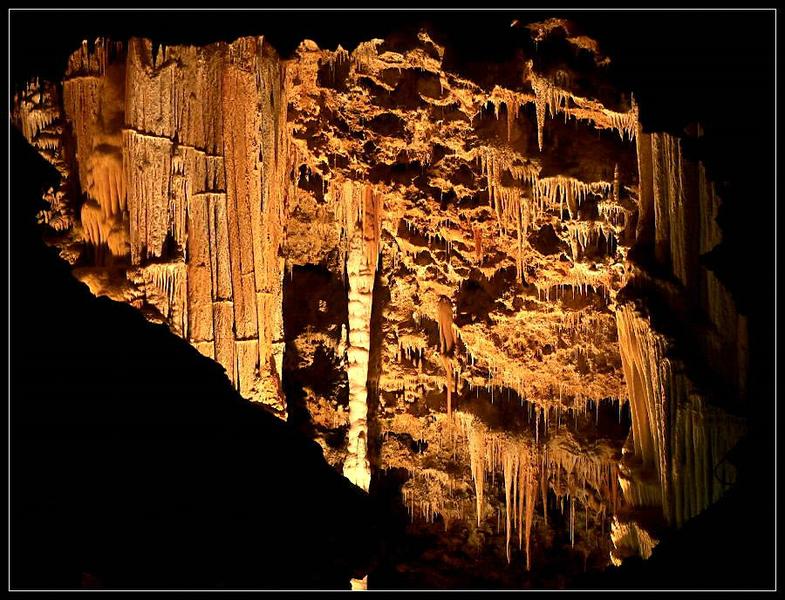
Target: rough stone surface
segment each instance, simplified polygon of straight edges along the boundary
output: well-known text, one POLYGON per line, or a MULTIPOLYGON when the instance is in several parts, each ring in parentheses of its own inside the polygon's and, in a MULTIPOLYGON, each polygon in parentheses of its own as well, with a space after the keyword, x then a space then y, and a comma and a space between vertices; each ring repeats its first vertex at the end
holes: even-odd
POLYGON ((722 241, 715 219, 720 201, 702 166, 684 158, 681 138, 640 128, 636 103, 620 93, 609 102, 604 70, 610 59, 566 21, 555 19, 527 26, 535 40, 550 39, 552 56, 519 56, 512 76, 500 73, 492 86, 444 69, 445 50, 423 32, 411 39, 368 40, 353 50, 324 50, 307 40, 285 61, 260 36, 200 47, 158 47, 144 39, 86 44, 73 54, 61 83, 32 82, 16 97, 13 118, 26 137, 61 173, 61 188, 48 190, 40 220, 78 277, 95 293, 134 305, 219 363, 241 394, 305 429, 322 445, 326 459, 361 488, 385 490, 410 517, 409 533, 421 546, 395 567, 412 581, 456 588, 470 576, 494 586, 564 584, 570 573, 619 561, 632 554, 649 555, 663 527, 677 527, 718 499, 734 476, 722 458, 744 429, 742 420, 730 416, 746 387, 746 323, 723 284, 698 259, 722 241), (706 364, 686 364, 675 349, 698 346, 706 364), (692 310, 704 316, 701 326, 679 332, 692 310))

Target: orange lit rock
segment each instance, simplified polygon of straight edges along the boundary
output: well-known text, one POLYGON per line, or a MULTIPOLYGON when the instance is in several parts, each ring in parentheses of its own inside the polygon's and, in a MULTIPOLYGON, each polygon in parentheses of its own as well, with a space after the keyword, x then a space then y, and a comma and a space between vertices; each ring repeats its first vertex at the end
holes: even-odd
MULTIPOLYGON (((324 50, 305 40, 290 58, 281 59, 261 36, 202 46, 154 46, 149 39, 85 44, 71 56, 62 84, 32 82, 16 97, 13 118, 27 139, 59 170, 63 185, 48 192, 40 220, 57 233, 61 253, 93 292, 131 303, 219 363, 241 394, 285 418, 284 353, 289 341, 306 367, 320 350, 341 367, 348 404, 322 394, 315 380, 304 396, 313 421, 322 431, 345 434, 347 444, 339 451, 320 440, 330 461, 354 483, 368 492, 372 469, 403 469, 411 475, 401 489, 412 519, 469 527, 472 543, 499 543, 508 561, 514 561, 514 532, 526 570, 534 564, 534 548, 557 542, 537 537, 557 509, 565 512, 571 550, 597 544, 617 562, 630 553, 650 554, 658 534, 640 516, 651 509, 677 527, 718 499, 724 490, 709 475, 744 427, 715 405, 716 393, 694 387, 688 368, 671 357, 673 341, 641 307, 648 292, 658 293, 678 311, 679 297, 688 296, 707 315, 711 332, 700 339, 710 369, 723 375, 726 386, 743 397, 746 373, 746 321, 719 280, 697 260, 722 238, 715 219, 720 201, 702 166, 686 160, 679 138, 641 129, 636 102, 620 99, 612 108, 574 91, 572 72, 548 70, 533 57, 520 58, 518 83, 485 88, 444 67, 445 50, 424 33, 398 46, 371 39, 352 50, 324 50), (312 328, 286 340, 284 309, 286 282, 296 267, 323 267, 344 284, 347 309, 339 328, 312 328), (622 456, 622 437, 600 435, 600 412, 621 411, 628 401, 632 427, 622 456), (674 277, 664 281, 627 258, 630 248, 652 242, 653 260, 674 277)), ((536 41, 563 33, 567 52, 590 52, 599 71, 608 62, 595 43, 561 19, 528 25, 536 41)))

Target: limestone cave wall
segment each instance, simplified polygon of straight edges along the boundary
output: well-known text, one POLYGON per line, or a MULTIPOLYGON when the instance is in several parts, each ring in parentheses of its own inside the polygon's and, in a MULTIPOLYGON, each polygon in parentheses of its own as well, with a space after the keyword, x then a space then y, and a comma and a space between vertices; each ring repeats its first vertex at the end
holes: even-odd
POLYGON ((61 173, 60 187, 48 190, 39 220, 63 258, 93 293, 131 304, 217 362, 243 397, 263 405, 319 441, 327 461, 364 490, 391 489, 411 521, 411 534, 430 544, 411 573, 435 563, 445 572, 473 570, 502 586, 567 559, 598 568, 636 554, 647 558, 664 530, 682 525, 722 496, 735 479, 726 455, 742 434, 748 358, 746 320, 723 283, 701 259, 723 240, 716 219, 721 201, 703 166, 684 150, 702 132, 695 126, 681 137, 643 129, 634 97, 609 89, 601 47, 566 21, 554 19, 526 26, 534 41, 550 40, 546 54, 521 55, 509 71, 489 69, 488 82, 476 82, 444 66, 448 51, 427 34, 368 40, 352 49, 325 50, 306 39, 291 57, 281 58, 263 36, 199 46, 157 46, 145 39, 87 41, 72 54, 61 82, 31 81, 15 98, 12 119, 27 139, 61 173))

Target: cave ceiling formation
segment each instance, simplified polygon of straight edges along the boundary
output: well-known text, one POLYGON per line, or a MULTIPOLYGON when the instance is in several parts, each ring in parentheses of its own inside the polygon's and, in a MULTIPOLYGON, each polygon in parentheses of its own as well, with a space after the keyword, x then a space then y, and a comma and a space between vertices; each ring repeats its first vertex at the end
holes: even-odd
POLYGON ((723 283, 699 260, 723 239, 715 219, 721 202, 702 164, 684 156, 684 140, 702 135, 697 126, 680 136, 643 130, 634 97, 617 92, 604 76, 610 58, 565 20, 554 19, 526 26, 543 51, 491 68, 481 82, 445 67, 448 51, 426 34, 365 41, 352 50, 323 50, 307 39, 285 60, 260 36, 201 46, 158 46, 145 39, 86 42, 70 56, 62 82, 32 81, 16 96, 12 118, 25 137, 61 173, 60 185, 46 191, 47 208, 38 215, 47 238, 93 293, 132 305, 219 363, 240 394, 308 432, 323 446, 325 459, 366 492, 378 478, 397 476, 414 535, 427 535, 446 568, 486 570, 499 578, 524 577, 566 553, 598 569, 636 554, 648 558, 664 530, 677 528, 722 496, 735 474, 723 458, 745 429, 736 409, 746 393, 747 325, 723 283), (687 360, 684 348, 698 348, 701 361, 687 360))

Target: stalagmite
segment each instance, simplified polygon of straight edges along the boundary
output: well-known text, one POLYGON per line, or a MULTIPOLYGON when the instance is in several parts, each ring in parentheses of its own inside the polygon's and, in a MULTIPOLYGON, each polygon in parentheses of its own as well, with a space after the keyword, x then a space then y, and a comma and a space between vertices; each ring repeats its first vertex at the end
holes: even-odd
POLYGON ((346 257, 346 268, 348 287, 349 346, 347 350, 347 371, 349 383, 349 428, 346 460, 343 469, 344 475, 357 486, 368 492, 371 476, 368 454, 368 390, 367 385, 371 335, 371 317, 374 282, 380 246, 380 232, 382 213, 381 198, 370 188, 364 187, 360 194, 349 194, 345 199, 345 233, 348 237, 346 257))

